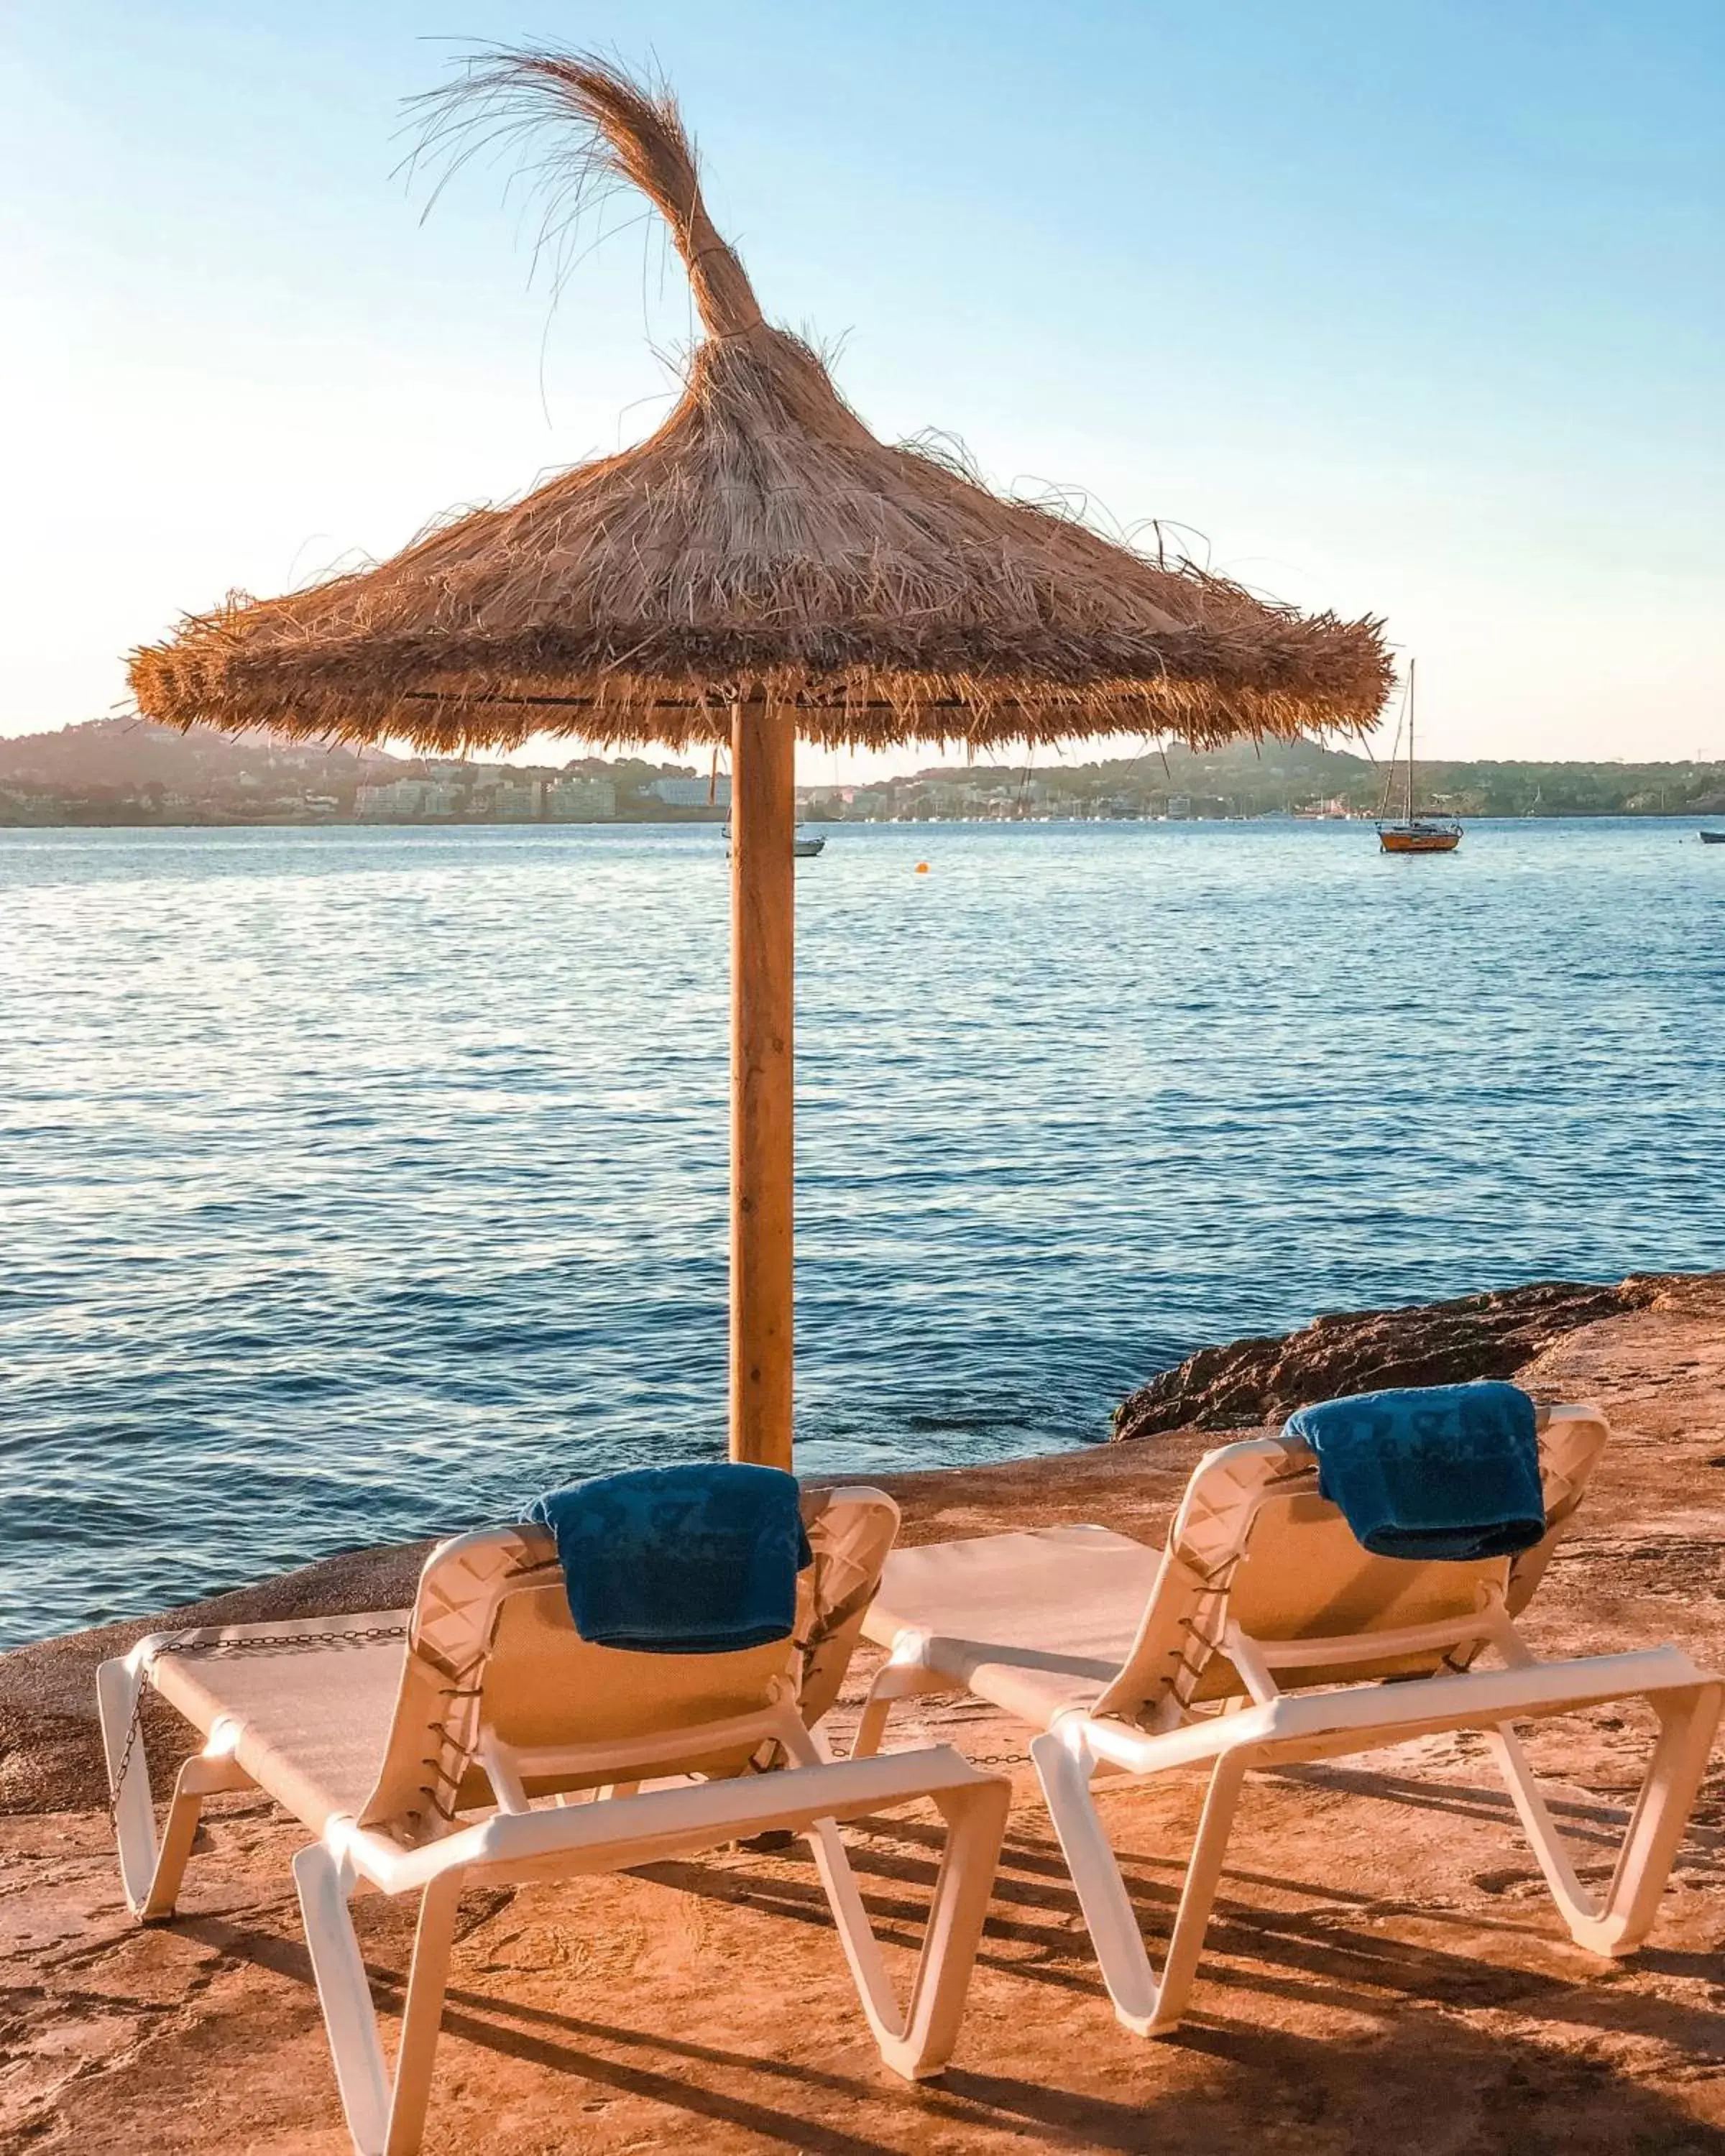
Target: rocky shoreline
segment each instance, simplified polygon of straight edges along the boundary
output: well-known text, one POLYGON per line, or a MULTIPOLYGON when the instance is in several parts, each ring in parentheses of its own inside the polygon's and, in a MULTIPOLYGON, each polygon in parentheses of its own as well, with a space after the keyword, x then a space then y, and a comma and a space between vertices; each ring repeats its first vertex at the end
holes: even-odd
POLYGON ((1189 1427, 1214 1430, 1278 1424, 1301 1405, 1375 1389, 1511 1378, 1568 1332, 1642 1308, 1703 1275, 1633 1275, 1614 1286, 1549 1281, 1420 1306, 1322 1315, 1302 1329, 1285 1335, 1249 1337, 1198 1351, 1135 1391, 1115 1412, 1111 1436, 1116 1442, 1189 1427))
MULTIPOLYGON (((1015 1814, 963 2042, 945 2081, 913 2091, 878 2072, 801 1856, 744 1851, 623 1877, 477 1897, 466 1907, 427 2148, 435 2156, 810 2150, 819 2156, 1019 2156, 1031 2146, 1213 2156, 1244 2146, 1351 2156, 1392 2143, 1409 2156, 1697 2156, 1725 2149, 1725 1788, 1705 1798, 1651 1946, 1635 1961, 1607 1966, 1568 1944, 1478 1743, 1461 1738, 1260 1779, 1244 1814, 1192 2022, 1173 2041, 1143 2044, 1113 2023, 1015 1729, 973 1705, 934 1699, 906 1708, 900 1740, 947 1739, 1013 1773, 1015 1814)), ((347 2156, 286 1868, 298 1832, 255 1796, 213 1799, 177 1922, 146 1932, 126 1919, 114 1871, 92 1704, 93 1666, 153 1625, 137 1621, 0 1655, 0 2149, 57 2156, 110 2143, 139 2156, 347 2156)), ((1284 1340, 1208 1350, 1143 1389, 1119 1432, 1157 1440, 892 1480, 911 1542, 1086 1518, 1156 1541, 1219 1423, 1276 1414, 1298 1397, 1426 1375, 1515 1374, 1539 1397, 1599 1399, 1615 1429, 1595 1487, 1536 1604, 1529 1629, 1539 1652, 1594 1651, 1672 1637, 1704 1664, 1725 1665, 1725 1276, 1647 1277, 1606 1289, 1553 1284, 1412 1312, 1326 1319, 1284 1340)), ((1633 1717, 1604 1711, 1539 1730, 1535 1750, 1589 1876, 1608 1861, 1645 1741, 1633 1717)), ((167 1617, 167 1621, 276 1619, 401 1604, 410 1596, 424 1546, 353 1553, 167 1617)), ((1199 1784, 1175 1776, 1160 1789, 1107 1788, 1105 1804, 1155 1948, 1195 1821, 1199 1784)), ((919 1921, 930 1876, 920 1830, 882 1820, 859 1850, 870 1907, 907 1928, 919 1921)), ((364 1949, 381 1997, 395 1997, 411 1939, 405 1911, 374 1899, 362 1905, 364 1949)), ((165 1712, 148 1728, 162 1790, 182 1741, 165 1712)), ((867 1673, 860 1665, 838 1716, 840 1743, 867 1673)))

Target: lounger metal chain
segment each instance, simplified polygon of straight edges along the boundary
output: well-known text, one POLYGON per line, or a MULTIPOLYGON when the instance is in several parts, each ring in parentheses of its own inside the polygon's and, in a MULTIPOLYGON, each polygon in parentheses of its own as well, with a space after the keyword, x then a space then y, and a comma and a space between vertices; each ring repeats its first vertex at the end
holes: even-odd
MULTIPOLYGON (((407 1638, 408 1625, 372 1626, 341 1633, 311 1632, 254 1635, 241 1640, 198 1640, 196 1628, 162 1640, 152 1651, 141 1674, 146 1676, 157 1661, 168 1655, 242 1656, 273 1650, 302 1650, 311 1642, 323 1649, 362 1645, 407 1638)), ((141 1682, 134 1700, 117 1769, 112 1778, 106 1809, 110 1828, 117 1832, 118 1796, 125 1784, 139 1737, 147 1685, 141 1682)))

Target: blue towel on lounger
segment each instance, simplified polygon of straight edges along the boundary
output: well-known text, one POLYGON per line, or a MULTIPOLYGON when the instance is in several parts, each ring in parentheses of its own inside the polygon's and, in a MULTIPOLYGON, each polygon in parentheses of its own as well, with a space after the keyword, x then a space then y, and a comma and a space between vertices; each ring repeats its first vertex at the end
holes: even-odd
POLYGON ((1287 1419, 1286 1431, 1306 1440, 1317 1457, 1320 1494, 1339 1507, 1360 1544, 1376 1555, 1412 1559, 1469 1560, 1512 1554, 1535 1545, 1546 1531, 1533 1403, 1519 1388, 1503 1382, 1378 1391, 1303 1407, 1287 1419))
POLYGON ((797 1574, 813 1558, 801 1517, 799 1485, 788 1472, 754 1465, 716 1463, 632 1470, 601 1476, 533 1500, 524 1517, 550 1527, 555 1538, 572 1619, 581 1637, 597 1645, 652 1653, 713 1654, 742 1650, 790 1635, 794 1628, 797 1574))

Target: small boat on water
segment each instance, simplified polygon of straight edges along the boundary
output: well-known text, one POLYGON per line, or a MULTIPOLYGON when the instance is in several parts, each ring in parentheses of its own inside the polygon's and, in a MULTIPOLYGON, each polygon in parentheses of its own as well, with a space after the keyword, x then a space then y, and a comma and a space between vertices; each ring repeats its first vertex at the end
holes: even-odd
MULTIPOLYGON (((817 857, 823 852, 826 841, 824 836, 806 837, 798 834, 793 834, 793 857, 797 859, 810 859, 817 857)), ((723 834, 728 846, 732 837, 731 826, 726 823, 723 834)))
POLYGON ((1699 834, 1701 842, 1705 844, 1725 845, 1725 830, 1715 830, 1702 829, 1699 834))
POLYGON ((1450 820, 1416 816, 1414 809, 1414 661, 1409 660, 1404 710, 1407 741, 1405 810, 1404 819, 1397 823, 1384 821, 1395 770, 1394 750, 1380 808, 1378 828, 1382 851, 1393 855, 1417 855, 1450 853, 1459 846, 1463 834, 1461 825, 1450 820))

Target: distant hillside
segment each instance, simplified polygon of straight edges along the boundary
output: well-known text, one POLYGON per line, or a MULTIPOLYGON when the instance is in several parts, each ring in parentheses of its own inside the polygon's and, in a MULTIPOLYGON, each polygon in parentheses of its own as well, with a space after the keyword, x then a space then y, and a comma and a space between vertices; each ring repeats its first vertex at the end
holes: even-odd
POLYGON ((71 821, 96 817, 104 809, 159 813, 170 807, 225 810, 235 816, 254 815, 264 800, 303 808, 308 796, 350 814, 362 773, 391 773, 400 767, 393 758, 339 747, 291 744, 259 736, 231 738, 205 729, 186 734, 139 719, 100 720, 55 731, 0 741, 0 794, 10 795, 14 809, 61 804, 80 812, 71 821))
POLYGON ((115 718, 0 741, 0 826, 283 824, 368 820, 418 822, 534 820, 559 814, 556 781, 600 778, 604 785, 578 799, 568 812, 577 820, 635 819, 680 820, 724 815, 723 806, 675 805, 654 792, 660 781, 675 778, 702 795, 701 775, 691 765, 578 757, 560 767, 524 767, 480 760, 432 762, 249 734, 233 737, 201 728, 186 733, 137 718, 115 718))
MULTIPOLYGON (((724 815, 721 796, 707 806, 707 767, 578 757, 557 767, 424 761, 198 730, 185 734, 137 719, 110 719, 0 742, 0 824, 33 825, 495 820, 676 820, 724 815)), ((870 784, 803 788, 805 813, 819 820, 1049 817, 1245 817, 1301 813, 1375 814, 1384 793, 1385 767, 1363 753, 1300 740, 1200 751, 1150 748, 1130 757, 1076 765, 1039 755, 1027 768, 985 762, 931 769, 870 784)), ((1468 816, 1661 814, 1725 819, 1725 763, 1420 762, 1416 778, 1420 806, 1468 816)))
MULTIPOLYGON (((1384 796, 1387 767, 1367 755, 1303 740, 1237 744, 1210 751, 1153 748, 1132 757, 1076 766, 1039 757, 1028 767, 979 764, 925 771, 891 783, 893 815, 936 816, 1004 814, 1255 817, 1307 811, 1375 815, 1384 796)), ((1725 762, 1671 763, 1464 762, 1421 759, 1415 772, 1419 805, 1468 816, 1644 814, 1725 815, 1725 762)), ((1394 773, 1389 813, 1400 813, 1405 767, 1394 773)))
MULTIPOLYGON (((1725 762, 1671 763, 1419 760, 1415 787, 1421 806, 1475 816, 1719 814, 1725 811, 1725 762)), ((1332 798, 1358 813, 1375 814, 1384 793, 1386 766, 1362 754, 1302 742, 1238 744, 1214 752, 1168 751, 1165 767, 1159 755, 1096 767, 1101 784, 1117 784, 1128 773, 1133 785, 1163 793, 1227 800, 1235 814, 1274 813, 1332 798)), ((1393 814, 1402 798, 1404 766, 1394 776, 1393 814)))

